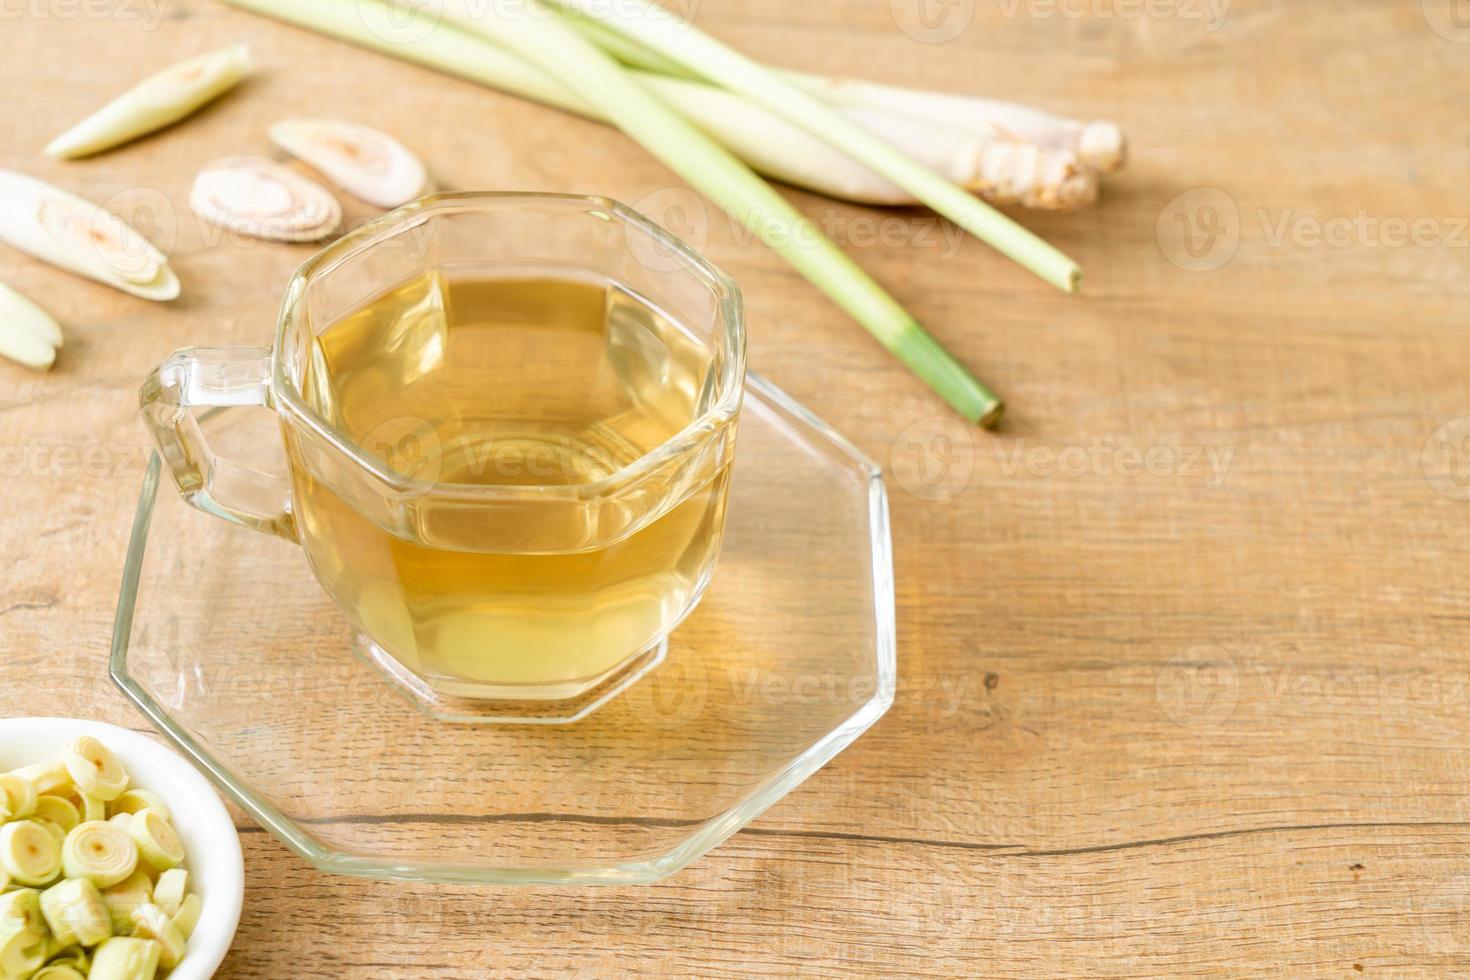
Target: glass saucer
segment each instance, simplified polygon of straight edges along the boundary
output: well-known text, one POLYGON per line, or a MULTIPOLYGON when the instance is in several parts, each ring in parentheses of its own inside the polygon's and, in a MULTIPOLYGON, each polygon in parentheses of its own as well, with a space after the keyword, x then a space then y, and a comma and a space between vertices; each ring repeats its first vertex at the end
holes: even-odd
MULTIPOLYGON (((598 709, 569 724, 458 723, 426 715, 353 650, 352 630, 312 578, 299 547, 195 512, 159 481, 158 459, 148 467, 133 530, 113 640, 110 674, 130 699, 236 802, 291 848, 323 871, 379 878, 473 883, 622 884, 654 881, 697 859, 789 792, 872 725, 891 705, 896 678, 890 543, 881 473, 849 443, 776 388, 751 374, 742 417, 722 556, 703 602, 670 637, 664 659, 598 709)), ((215 443, 227 443, 245 412, 203 419, 215 443)))

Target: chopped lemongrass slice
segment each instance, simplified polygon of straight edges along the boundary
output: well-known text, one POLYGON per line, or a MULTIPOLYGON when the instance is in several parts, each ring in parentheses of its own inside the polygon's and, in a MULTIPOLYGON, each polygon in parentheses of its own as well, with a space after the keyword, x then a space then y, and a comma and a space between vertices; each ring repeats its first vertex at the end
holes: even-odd
POLYGON ((179 931, 186 941, 190 938, 197 924, 202 908, 202 900, 198 894, 193 893, 186 895, 177 912, 170 921, 179 931))
POLYGON ((0 976, 11 978, 29 977, 44 964, 48 943, 45 935, 26 929, 19 929, 8 932, 0 932, 0 976))
POLYGON ((131 825, 132 813, 122 812, 124 813, 117 813, 107 819, 108 823, 121 829, 125 832, 128 832, 131 825))
POLYGON ((110 912, 114 933, 120 935, 131 934, 133 928, 132 911, 139 906, 153 901, 152 884, 147 874, 140 868, 125 880, 102 890, 102 900, 110 912))
POLYGON ((188 873, 185 869, 176 867, 161 873, 153 889, 153 903, 159 906, 170 916, 177 914, 187 893, 188 873))
POLYGON ((132 840, 136 843, 139 854, 148 865, 160 872, 168 870, 182 863, 185 855, 181 841, 167 819, 156 810, 146 809, 133 815, 129 830, 132 840))
POLYGON ((51 833, 36 821, 22 820, 5 824, 0 830, 0 864, 15 883, 26 886, 47 886, 58 877, 62 870, 61 847, 51 833))
POLYGON ((336 230, 342 219, 340 204, 325 188, 286 167, 266 159, 242 156, 218 160, 205 167, 196 177, 190 195, 190 206, 200 216, 242 234, 269 240, 303 242, 320 240, 336 230))
POLYGON ((159 967, 161 950, 158 943, 147 939, 115 936, 104 941, 94 951, 88 980, 153 980, 159 967))
POLYGON ((84 877, 65 880, 47 889, 40 897, 41 909, 52 935, 63 945, 76 943, 89 948, 113 935, 111 915, 95 884, 84 877))
POLYGON ((84 821, 101 821, 105 819, 105 803, 96 797, 84 793, 80 795, 82 805, 80 811, 84 821))
POLYGON ((140 233, 118 217, 92 203, 46 183, 12 171, 0 170, 0 239, 52 264, 140 297, 155 300, 171 300, 179 294, 179 285, 164 256, 140 233))
POLYGON ((29 780, 14 773, 0 774, 0 791, 4 794, 6 806, 12 819, 31 816, 35 812, 39 795, 36 785, 29 780))
POLYGON ((64 833, 68 833, 81 822, 81 815, 76 807, 69 801, 61 796, 49 795, 39 795, 34 813, 35 819, 47 821, 61 828, 64 833))
POLYGON ((63 867, 67 878, 87 878, 100 888, 110 887, 128 878, 138 868, 139 848, 129 830, 103 821, 88 821, 80 824, 67 835, 62 850, 63 867))
POLYGON ((320 172, 349 194, 382 208, 396 208, 426 193, 428 178, 422 162, 403 145, 383 132, 361 124, 329 119, 286 119, 270 127, 272 141, 320 172))
POLYGON ((232 88, 250 72, 251 62, 247 46, 242 44, 204 54, 171 66, 144 80, 56 138, 44 150, 52 157, 74 158, 102 151, 178 121, 232 88))
POLYGON ((76 739, 64 750, 63 759, 74 782, 84 794, 105 802, 116 799, 127 789, 129 778, 125 769, 112 751, 99 740, 91 736, 83 736, 76 739))
POLYGON ((32 975, 30 980, 87 980, 86 975, 70 963, 60 962, 54 962, 48 964, 32 975))
POLYGON ((23 888, 5 893, 0 899, 0 932, 7 932, 18 929, 24 929, 44 935, 46 926, 42 913, 40 901, 41 892, 31 888, 23 888))
MULTIPOLYGON (((28 780, 35 784, 40 794, 51 794, 58 790, 71 784, 71 777, 63 762, 58 760, 30 765, 14 770, 12 774, 28 780)), ((61 345, 59 328, 56 333, 55 346, 61 345)))
POLYGON ((120 815, 131 815, 149 807, 158 810, 166 818, 171 819, 171 814, 161 796, 149 790, 133 788, 128 790, 109 803, 108 810, 113 817, 120 815))
POLYGON ((37 819, 36 821, 56 839, 58 843, 64 845, 68 832, 59 825, 49 820, 37 819))
POLYGON ((186 942, 185 938, 159 906, 149 903, 140 906, 133 911, 134 935, 140 938, 154 940, 160 945, 160 964, 166 968, 171 968, 177 964, 184 954, 186 942))

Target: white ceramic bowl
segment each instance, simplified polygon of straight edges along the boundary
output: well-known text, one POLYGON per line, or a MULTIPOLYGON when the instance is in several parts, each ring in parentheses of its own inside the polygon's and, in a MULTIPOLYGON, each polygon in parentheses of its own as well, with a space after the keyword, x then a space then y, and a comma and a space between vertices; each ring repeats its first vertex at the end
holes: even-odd
POLYGON ((63 747, 75 737, 91 734, 99 739, 118 756, 132 778, 131 785, 160 794, 171 812, 173 822, 186 849, 186 867, 190 874, 190 888, 202 899, 201 916, 187 946, 186 955, 169 975, 170 980, 207 980, 219 966, 231 944, 242 909, 244 876, 242 851, 234 824, 211 784, 183 758, 144 735, 109 724, 62 718, 0 718, 0 772, 60 757, 63 747))

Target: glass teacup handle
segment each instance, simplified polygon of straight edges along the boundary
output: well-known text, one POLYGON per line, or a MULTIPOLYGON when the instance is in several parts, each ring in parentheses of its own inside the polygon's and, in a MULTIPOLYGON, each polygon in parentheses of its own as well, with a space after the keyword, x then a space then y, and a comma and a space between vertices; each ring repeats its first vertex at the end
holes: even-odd
POLYGON ((173 477, 184 500, 199 509, 242 525, 296 541, 295 523, 290 508, 290 483, 285 477, 267 473, 215 456, 205 439, 194 410, 199 408, 274 407, 269 385, 273 363, 271 348, 185 348, 168 357, 150 376, 140 390, 140 406, 161 457, 173 477))

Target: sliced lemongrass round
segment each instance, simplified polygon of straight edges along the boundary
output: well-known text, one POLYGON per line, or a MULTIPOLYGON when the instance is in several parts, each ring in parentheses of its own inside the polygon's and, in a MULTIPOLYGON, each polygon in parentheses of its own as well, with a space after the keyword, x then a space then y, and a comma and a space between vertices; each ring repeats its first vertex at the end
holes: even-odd
POLYGON ((31 976, 30 980, 87 980, 86 975, 70 963, 60 962, 53 962, 46 965, 31 976))
POLYGON ((161 873, 153 889, 153 903, 159 906, 171 917, 178 912, 188 891, 188 872, 182 868, 173 868, 161 873))
POLYGON ((198 894, 192 893, 186 895, 177 913, 172 917, 171 922, 179 931, 186 941, 190 938, 197 924, 202 908, 202 900, 198 894))
POLYGON ((64 750, 63 759, 72 778, 82 792, 104 802, 116 799, 127 789, 129 778, 125 769, 112 751, 99 740, 91 736, 83 736, 76 739, 64 750))
POLYGON ((41 819, 35 820, 57 840, 58 844, 64 844, 68 832, 59 825, 49 820, 41 819))
POLYGON ((123 793, 108 805, 108 811, 111 816, 130 815, 148 808, 157 809, 166 819, 171 819, 171 815, 162 797, 155 793, 145 789, 133 788, 123 793))
POLYGON ((139 906, 153 902, 152 883, 145 871, 139 869, 122 882, 102 890, 102 900, 110 912, 114 933, 118 935, 131 934, 133 928, 132 911, 139 906))
POLYGON ((185 855, 182 843, 167 819, 156 810, 146 809, 133 815, 129 830, 132 840, 136 843, 139 854, 148 865, 160 872, 168 870, 183 862, 185 855))
POLYGON ((132 937, 115 936, 102 942, 94 951, 87 980, 153 980, 160 963, 161 949, 159 944, 151 940, 132 937))
POLYGON ((40 899, 41 910, 52 935, 63 945, 76 943, 86 947, 94 946, 113 934, 111 916, 95 883, 85 878, 76 878, 62 881, 43 892, 40 899))
POLYGON ((107 819, 108 823, 121 829, 126 833, 130 830, 132 815, 131 813, 117 813, 107 819))
POLYGON ((166 258, 142 234, 115 215, 84 199, 46 183, 12 171, 0 170, 0 240, 60 267, 147 299, 168 300, 178 295, 178 282, 167 266, 166 258))
POLYGON ((74 158, 99 152, 161 128, 183 118, 236 85, 250 71, 251 63, 247 46, 242 44, 204 54, 169 67, 142 81, 51 141, 44 152, 53 157, 74 158))
POLYGON ((428 184, 427 173, 421 161, 397 140, 378 130, 361 124, 331 119, 296 118, 280 121, 269 129, 272 141, 323 174, 344 191, 366 202, 385 208, 394 208, 424 195, 428 184))
POLYGON ((44 964, 48 945, 46 936, 27 929, 20 929, 8 932, 0 932, 0 977, 29 977, 44 964))
POLYGON ((84 793, 80 794, 81 806, 80 811, 84 821, 101 821, 105 819, 105 802, 95 797, 84 793))
POLYGON ((85 975, 89 967, 89 959, 86 950, 75 944, 64 944, 57 942, 53 935, 48 950, 48 967, 54 964, 59 965, 70 966, 85 975))
POLYGON ((46 794, 38 797, 33 815, 35 819, 47 821, 61 828, 64 833, 68 833, 81 822, 81 815, 76 807, 69 801, 61 796, 46 794))
POLYGON ((32 888, 21 888, 0 895, 0 932, 7 932, 18 929, 24 929, 40 934, 45 934, 46 924, 42 914, 40 900, 41 892, 32 888))
POLYGON ((0 775, 0 791, 4 794, 6 806, 12 818, 21 818, 30 816, 35 812, 39 795, 35 784, 29 780, 12 772, 0 775))
MULTIPOLYGON (((33 764, 14 770, 12 774, 28 780, 35 784, 40 794, 52 794, 73 783, 63 761, 54 760, 46 762, 33 764)), ((56 345, 61 346, 59 329, 56 335, 56 345)))
POLYGON ((100 888, 110 887, 128 878, 138 867, 139 847, 129 831, 104 821, 88 821, 80 824, 67 835, 62 850, 63 869, 68 878, 87 878, 100 888))
POLYGON ((0 864, 16 883, 26 887, 48 885, 58 877, 62 869, 60 844, 41 824, 27 819, 5 824, 0 830, 0 864))
POLYGON ((184 955, 186 940, 159 906, 149 903, 140 906, 133 910, 134 936, 155 941, 160 945, 160 964, 166 968, 173 968, 184 955))
POLYGON ((269 240, 303 242, 320 240, 337 229, 342 219, 340 204, 325 188, 286 167, 264 158, 240 156, 218 160, 208 165, 196 176, 190 195, 190 206, 201 217, 242 234, 269 240))

